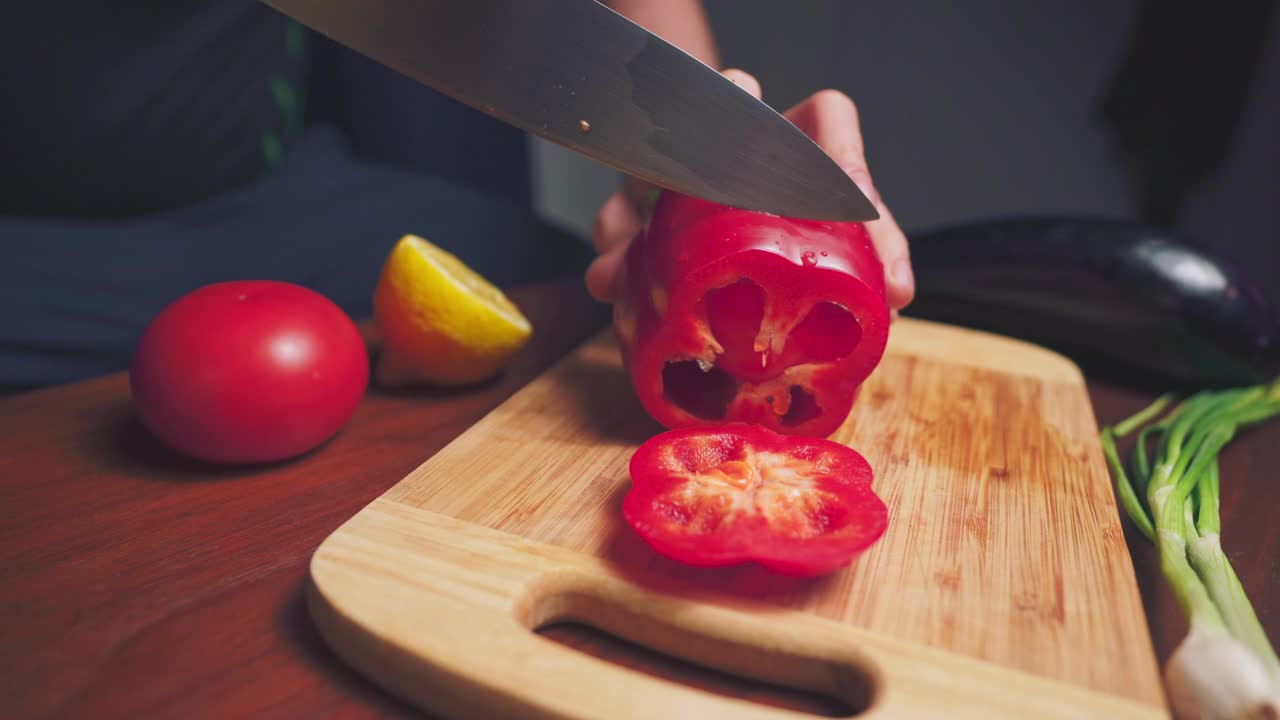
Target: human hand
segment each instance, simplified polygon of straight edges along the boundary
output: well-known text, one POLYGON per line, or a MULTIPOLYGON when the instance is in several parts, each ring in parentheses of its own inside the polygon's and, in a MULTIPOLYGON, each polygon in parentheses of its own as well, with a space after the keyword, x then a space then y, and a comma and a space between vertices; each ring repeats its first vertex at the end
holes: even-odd
MULTIPOLYGON (((907 239, 874 187, 867 165, 857 111, 853 102, 840 91, 821 90, 785 112, 784 116, 809 136, 835 160, 875 205, 880 215, 878 219, 865 224, 885 268, 886 296, 891 309, 895 312, 908 304, 914 296, 914 278, 911 266, 907 239)), ((612 195, 598 211, 593 227, 592 239, 599 256, 587 270, 586 281, 589 292, 598 300, 609 303, 615 300, 617 279, 626 248, 642 227, 654 186, 628 177, 622 190, 612 195)), ((761 87, 753 76, 738 70, 725 70, 724 75, 756 97, 761 97, 761 87)))

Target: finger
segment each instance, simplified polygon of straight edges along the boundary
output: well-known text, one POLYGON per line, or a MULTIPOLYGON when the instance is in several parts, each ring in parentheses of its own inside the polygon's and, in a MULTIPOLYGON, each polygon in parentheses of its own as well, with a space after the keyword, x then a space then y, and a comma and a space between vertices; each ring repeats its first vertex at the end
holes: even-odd
POLYGON ((848 96, 837 90, 827 89, 816 93, 784 113, 785 117, 814 140, 854 181, 873 204, 878 204, 879 200, 867 166, 857 107, 848 96))
POLYGON ((616 192, 608 198, 596 215, 592 231, 592 242, 597 252, 603 254, 630 240, 641 229, 641 219, 636 209, 622 192, 616 192))
POLYGON ((726 69, 722 73, 725 77, 758 99, 762 99, 762 89, 760 84, 755 77, 739 69, 726 69))
POLYGON ((627 245, 621 245, 600 256, 593 261, 587 270, 585 278, 587 289, 591 296, 600 302, 611 303, 616 299, 617 291, 617 283, 627 245))
POLYGON ((886 283, 886 299, 891 308, 896 311, 908 305, 914 297, 915 283, 907 239, 886 205, 877 203, 880 219, 865 224, 873 243, 885 267, 886 283))
POLYGON ((848 96, 838 90, 826 89, 814 94, 785 112, 784 116, 809 136, 839 163, 843 161, 860 166, 865 166, 864 153, 859 117, 855 104, 848 96))
POLYGON ((915 287, 907 239, 875 188, 866 161, 857 107, 848 96, 836 90, 822 90, 783 114, 825 150, 850 177, 877 208, 881 218, 867 223, 866 227, 885 267, 886 278, 886 299, 893 311, 906 306, 914 296, 915 287))

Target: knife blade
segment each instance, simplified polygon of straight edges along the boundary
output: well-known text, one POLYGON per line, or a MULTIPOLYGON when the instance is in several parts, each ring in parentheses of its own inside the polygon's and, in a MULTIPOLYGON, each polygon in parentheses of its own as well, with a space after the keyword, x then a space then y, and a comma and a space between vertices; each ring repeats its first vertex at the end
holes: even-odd
POLYGON ((266 4, 343 45, 500 120, 656 185, 727 205, 786 216, 836 221, 867 221, 878 217, 877 211, 842 169, 816 144, 789 121, 708 66, 594 0, 263 0, 266 4))

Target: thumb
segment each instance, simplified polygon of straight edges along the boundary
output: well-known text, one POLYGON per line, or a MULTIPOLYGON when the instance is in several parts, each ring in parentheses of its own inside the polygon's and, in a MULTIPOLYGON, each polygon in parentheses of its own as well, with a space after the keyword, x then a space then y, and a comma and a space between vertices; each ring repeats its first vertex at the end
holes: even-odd
POLYGON ((762 89, 760 84, 755 77, 739 69, 725 69, 722 74, 732 82, 745 90, 757 99, 762 99, 762 89))

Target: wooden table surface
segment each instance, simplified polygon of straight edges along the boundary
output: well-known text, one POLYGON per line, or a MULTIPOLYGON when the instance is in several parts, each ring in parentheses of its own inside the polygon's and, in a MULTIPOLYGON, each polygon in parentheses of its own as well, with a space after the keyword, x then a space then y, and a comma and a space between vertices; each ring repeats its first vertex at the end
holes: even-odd
MULTIPOLYGON (((270 467, 228 470, 187 462, 157 445, 133 416, 123 374, 0 400, 0 715, 10 718, 422 717, 338 662, 311 626, 302 602, 308 559, 322 539, 492 408, 608 321, 606 309, 589 301, 576 277, 512 291, 538 331, 511 371, 496 381, 464 392, 371 390, 354 419, 338 437, 304 458, 270 467)), ((1273 521, 1280 502, 1280 423, 1243 435, 1223 457, 1223 517, 1227 550, 1273 639, 1280 636, 1280 524, 1273 521)), ((827 702, 678 664, 581 628, 558 628, 545 633, 554 639, 631 667, 730 695, 827 714, 840 710, 827 702)), ((1138 533, 1128 535, 1158 655, 1163 662, 1184 632, 1183 621, 1158 575, 1153 553, 1138 533)), ((1099 422, 1118 420, 1150 400, 1141 393, 1091 382, 1090 391, 1099 422)))

